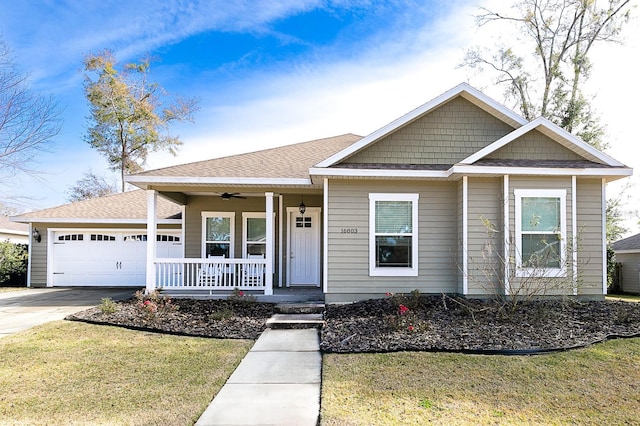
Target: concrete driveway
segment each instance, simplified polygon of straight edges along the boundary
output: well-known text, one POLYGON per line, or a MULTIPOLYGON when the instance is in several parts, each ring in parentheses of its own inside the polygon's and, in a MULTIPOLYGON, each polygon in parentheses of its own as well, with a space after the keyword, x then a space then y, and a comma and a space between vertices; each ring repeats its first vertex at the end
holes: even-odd
POLYGON ((67 315, 99 305, 102 298, 109 297, 115 300, 129 299, 138 288, 41 288, 39 289, 30 289, 0 293, 0 338, 46 322, 64 319, 67 315))

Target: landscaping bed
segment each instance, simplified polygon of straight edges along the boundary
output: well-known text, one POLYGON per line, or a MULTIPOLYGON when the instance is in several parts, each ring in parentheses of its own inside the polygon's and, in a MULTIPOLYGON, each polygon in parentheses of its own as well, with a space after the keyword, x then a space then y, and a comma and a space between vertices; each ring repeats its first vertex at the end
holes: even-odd
MULTIPOLYGON (((572 300, 556 300, 534 301, 513 306, 499 304, 494 301, 470 300, 458 297, 409 295, 390 296, 386 298, 370 300, 344 305, 328 305, 325 314, 326 323, 320 334, 322 351, 328 353, 346 353, 403 351, 507 352, 522 353, 564 349, 583 346, 609 338, 640 336, 640 303, 617 301, 579 302, 572 300)), ((212 300, 174 299, 166 304, 157 300, 146 305, 143 300, 133 299, 116 303, 114 313, 104 313, 100 306, 72 315, 68 319, 174 334, 219 338, 257 339, 265 327, 265 322, 273 314, 275 305, 247 300, 212 300)))

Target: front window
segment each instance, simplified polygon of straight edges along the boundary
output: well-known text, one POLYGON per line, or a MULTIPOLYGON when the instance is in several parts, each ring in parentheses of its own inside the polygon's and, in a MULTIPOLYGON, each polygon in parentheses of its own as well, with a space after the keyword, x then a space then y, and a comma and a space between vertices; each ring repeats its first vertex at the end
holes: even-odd
POLYGON ((566 190, 515 190, 516 214, 516 246, 517 276, 564 276, 566 272, 563 264, 566 236, 566 190))
POLYGON ((416 276, 418 272, 417 261, 417 238, 418 194, 370 194, 370 276, 391 276, 395 275, 416 276))
POLYGON ((234 228, 234 213, 230 212, 202 212, 203 222, 203 257, 218 256, 223 256, 226 258, 233 258, 234 228))
POLYGON ((243 257, 255 256, 259 255, 266 256, 266 219, 264 213, 243 213, 244 221, 244 237, 243 241, 244 245, 243 252, 243 257))

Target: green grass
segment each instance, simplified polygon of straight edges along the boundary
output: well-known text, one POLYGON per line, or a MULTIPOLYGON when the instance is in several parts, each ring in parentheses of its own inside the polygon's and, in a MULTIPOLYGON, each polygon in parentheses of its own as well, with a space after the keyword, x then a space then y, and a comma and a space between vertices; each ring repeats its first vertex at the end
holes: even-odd
POLYGON ((323 356, 323 371, 321 425, 358 425, 485 424, 638 424, 640 413, 640 339, 613 340, 581 350, 538 356, 486 356, 434 353, 412 353, 328 355, 323 356))
POLYGON ((633 302, 640 302, 640 295, 610 295, 606 296, 607 301, 608 300, 617 300, 633 302))
POLYGON ((97 425, 190 425, 195 422, 253 344, 246 340, 223 340, 170 336, 74 322, 56 321, 0 340, 0 424, 97 425))
POLYGON ((29 289, 26 287, 0 287, 0 293, 7 292, 11 292, 25 290, 29 289))

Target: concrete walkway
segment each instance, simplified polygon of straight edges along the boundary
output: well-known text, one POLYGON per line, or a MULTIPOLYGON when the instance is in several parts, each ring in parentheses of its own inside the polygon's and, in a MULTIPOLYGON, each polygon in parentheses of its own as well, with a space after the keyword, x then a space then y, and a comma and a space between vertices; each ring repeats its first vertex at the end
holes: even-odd
POLYGON ((135 290, 130 288, 36 288, 16 291, 0 292, 0 338, 50 321, 61 320, 68 315, 99 305, 103 297, 109 297, 115 300, 125 299, 133 296, 135 290))
POLYGON ((277 425, 316 426, 319 419, 321 375, 321 355, 319 351, 319 338, 317 329, 266 329, 197 422, 196 426, 215 425, 277 425))

